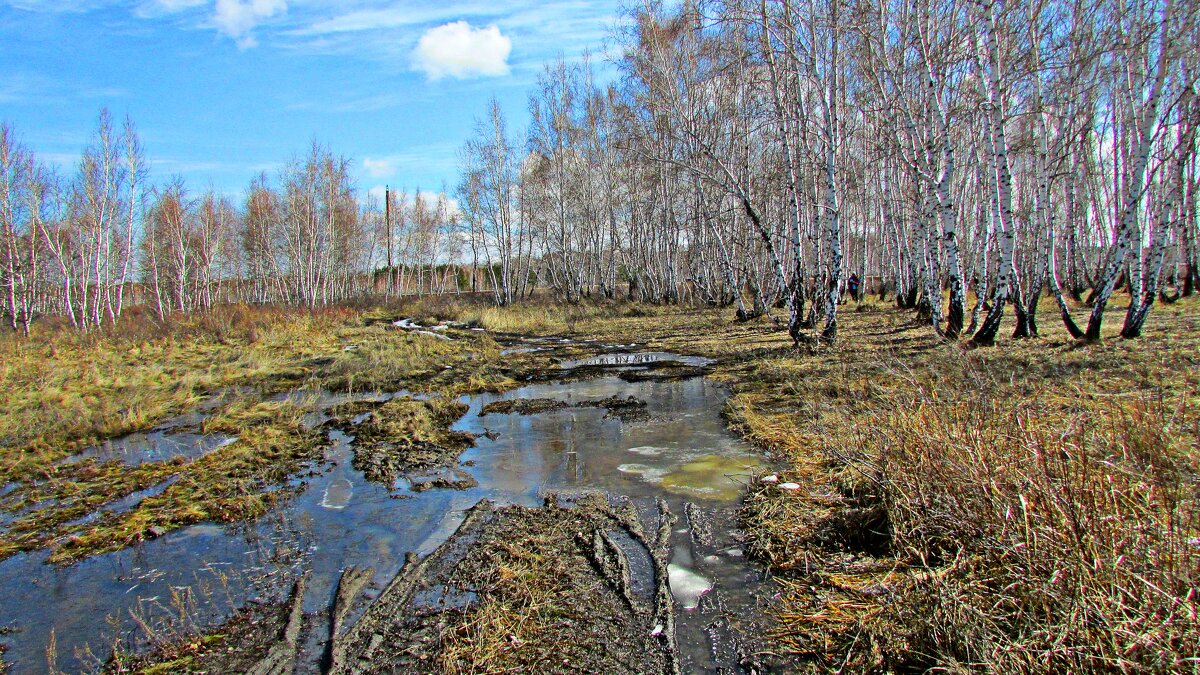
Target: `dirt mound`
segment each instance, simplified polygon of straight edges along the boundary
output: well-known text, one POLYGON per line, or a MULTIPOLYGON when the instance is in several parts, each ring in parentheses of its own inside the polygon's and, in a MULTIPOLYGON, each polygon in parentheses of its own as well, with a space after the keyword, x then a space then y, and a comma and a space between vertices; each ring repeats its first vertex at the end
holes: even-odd
POLYGON ((363 401, 340 405, 333 409, 331 425, 355 435, 353 467, 362 471, 368 480, 390 485, 403 475, 454 467, 460 454, 473 443, 474 437, 467 433, 451 431, 449 427, 467 411, 466 406, 454 400, 441 399, 421 400, 404 397, 381 402, 363 401))

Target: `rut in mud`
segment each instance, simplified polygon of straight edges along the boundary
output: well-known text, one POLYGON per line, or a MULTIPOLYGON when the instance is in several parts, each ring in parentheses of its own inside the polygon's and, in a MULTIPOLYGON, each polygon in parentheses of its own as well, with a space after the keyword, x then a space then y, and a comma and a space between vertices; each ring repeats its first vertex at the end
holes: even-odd
POLYGON ((116 637, 150 652, 149 660, 184 668, 238 668, 266 653, 260 672, 340 670, 427 672, 431 664, 471 671, 473 664, 497 660, 542 671, 667 672, 731 672, 761 669, 755 643, 769 582, 743 559, 734 526, 736 502, 764 460, 725 430, 719 414, 725 393, 718 384, 692 376, 709 365, 702 360, 657 354, 581 359, 538 383, 503 393, 422 402, 403 393, 318 398, 307 423, 324 427, 328 440, 322 459, 309 465, 284 488, 296 493, 253 524, 235 527, 195 524, 126 550, 89 559, 66 569, 43 565, 44 555, 24 554, 0 563, 0 579, 32 582, 0 584, 1 620, 19 629, 7 658, 17 672, 42 669, 53 628, 60 668, 81 669, 105 657, 104 645, 116 637), (191 627, 164 621, 152 637, 125 618, 170 615, 181 592, 191 627), (178 652, 178 640, 233 616, 184 652, 178 652), (503 618, 519 615, 533 632, 506 630, 503 618), (247 612, 276 619, 247 622, 247 612), (118 617, 116 634, 104 618, 118 617))

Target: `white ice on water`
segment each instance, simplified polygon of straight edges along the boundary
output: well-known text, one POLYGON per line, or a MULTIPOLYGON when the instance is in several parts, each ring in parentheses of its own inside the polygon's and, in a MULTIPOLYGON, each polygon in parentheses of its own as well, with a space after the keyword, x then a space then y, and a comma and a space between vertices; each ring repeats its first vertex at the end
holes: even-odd
POLYGON ((630 474, 638 475, 647 482, 654 483, 659 483, 667 473, 665 469, 648 466, 643 464, 633 463, 622 464, 617 467, 620 472, 630 474))
POLYGON ((682 605, 684 610, 693 610, 697 608, 701 597, 713 588, 712 582, 689 569, 675 564, 668 564, 669 584, 674 598, 682 605))
POLYGON ((350 500, 353 493, 353 483, 344 478, 338 478, 331 482, 325 491, 320 506, 329 509, 344 509, 350 500))

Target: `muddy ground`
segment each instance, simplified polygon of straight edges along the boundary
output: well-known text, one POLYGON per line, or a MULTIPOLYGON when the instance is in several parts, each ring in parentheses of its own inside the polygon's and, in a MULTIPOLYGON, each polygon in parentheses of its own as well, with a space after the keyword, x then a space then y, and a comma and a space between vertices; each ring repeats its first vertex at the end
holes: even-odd
MULTIPOLYGON (((431 339, 419 367, 387 372, 414 344, 402 340, 391 353, 371 346, 376 334, 357 336, 350 355, 304 366, 337 387, 402 386, 455 393, 516 388, 520 383, 583 380, 614 372, 608 365, 558 366, 565 359, 584 360, 599 353, 666 350, 710 357, 710 363, 658 362, 623 369, 621 379, 655 381, 703 375, 732 385, 724 414, 737 433, 786 459, 772 481, 754 485, 742 509, 745 553, 771 569, 779 588, 767 612, 715 606, 700 598, 698 611, 711 620, 714 648, 736 657, 730 661, 743 671, 851 672, 973 668, 1007 662, 1010 672, 1044 671, 1049 665, 1100 663, 1092 630, 1122 622, 1103 594, 1087 600, 1102 622, 1088 622, 1072 637, 1046 645, 1009 631, 995 593, 984 581, 1030 571, 1022 583, 1045 589, 1044 599, 1067 598, 1067 616, 1082 595, 1059 596, 1060 570, 1071 568, 1084 579, 1096 569, 1043 553, 1012 566, 1007 556, 1069 529, 1047 520, 1029 541, 990 557, 998 536, 975 532, 990 512, 962 510, 979 494, 998 501, 997 532, 1025 505, 1030 480, 981 487, 973 437, 941 437, 929 464, 883 452, 935 431, 975 428, 956 421, 992 410, 999 432, 977 449, 1019 469, 1036 466, 1019 447, 995 449, 1032 418, 1056 439, 1079 412, 1110 420, 1135 442, 1090 439, 1099 447, 1155 447, 1154 457, 1195 458, 1193 432, 1179 433, 1191 447, 1181 450, 1136 434, 1169 426, 1158 404, 1195 427, 1195 303, 1164 309, 1144 340, 1079 346, 1050 325, 1041 339, 1007 342, 996 349, 968 351, 940 341, 908 314, 867 303, 844 315, 846 339, 833 346, 793 347, 784 332, 766 322, 733 322, 713 311, 630 310, 545 337, 451 328, 446 332, 471 350, 431 339), (950 512, 933 531, 921 519, 943 512, 909 508, 902 502, 914 493, 950 512), (953 528, 954 555, 946 555, 945 538, 922 536, 953 528), (992 652, 980 652, 962 635, 986 636, 992 652), (738 616, 751 616, 749 623, 720 627, 738 616), (1036 416, 1020 408, 1037 397, 1036 416)), ((623 524, 621 504, 574 504, 568 499, 542 509, 480 507, 478 514, 432 556, 412 559, 396 579, 367 584, 368 570, 349 570, 333 612, 333 647, 322 666, 348 670, 498 672, 508 669, 631 672, 623 657, 655 635, 658 619, 627 600, 615 548, 637 540, 623 524), (559 643, 525 639, 524 626, 536 626, 559 643)), ((162 672, 245 670, 273 648, 275 669, 292 653, 287 638, 292 604, 254 606, 228 623, 127 664, 162 672)), ((364 466, 381 482, 421 465, 453 483, 459 440, 431 435, 416 444, 394 443, 382 427, 364 466)), ((1147 664, 1146 672, 1179 671, 1193 654, 1177 644, 1195 645, 1193 580, 1185 577, 1184 591, 1153 611, 1193 611, 1192 620, 1163 624, 1171 631, 1140 632, 1129 668, 1147 664)), ((627 553, 636 600, 662 581, 652 562, 635 575, 637 553, 627 553)), ((1108 557, 1138 563, 1111 567, 1159 573, 1166 567, 1142 560, 1155 547, 1141 546, 1108 557)), ((1153 504, 1163 481, 1137 478, 1127 489, 1136 504, 1153 504)), ((632 549, 643 553, 655 547, 656 510, 638 505, 647 540, 632 549)), ((373 404, 344 412, 334 424, 369 429, 373 404)), ((1135 531, 1158 516, 1134 511, 1096 520, 1097 529, 1124 516, 1135 531)), ((1056 626, 1020 618, 1010 625, 1033 626, 1035 637, 1065 634, 1056 626)), ((560 404, 531 399, 504 405, 509 414, 560 404)), ((668 673, 672 656, 651 651, 646 670, 668 673)), ((1071 474, 1050 481, 1049 498, 1069 495, 1071 474)), ((160 480, 152 466, 123 492, 160 480)), ((1120 593, 1140 588, 1141 578, 1112 581, 1120 593)), ((403 404, 432 420, 437 412, 413 399, 403 404)), ((1196 532, 1186 525, 1172 541, 1195 542, 1196 532)), ((81 475, 83 487, 107 481, 106 475, 81 475)), ((68 505, 92 508, 86 494, 68 505)), ((326 618, 307 615, 303 625, 326 618)))
POLYGON ((669 673, 678 669, 672 636, 673 602, 665 583, 665 543, 657 532, 647 538, 635 511, 612 509, 602 497, 593 497, 569 509, 552 502, 539 509, 515 507, 496 509, 486 500, 471 510, 457 533, 427 559, 411 560, 350 629, 332 641, 330 672, 552 672, 669 673), (634 584, 627 555, 613 539, 621 535, 654 554, 661 586, 634 584))
MULTIPOLYGON (((292 601, 248 608, 208 633, 162 645, 148 655, 118 658, 107 665, 111 672, 306 672, 520 672, 679 673, 682 666, 674 635, 677 604, 669 584, 672 528, 683 517, 690 524, 697 555, 710 555, 732 544, 727 532, 718 546, 699 508, 689 504, 687 514, 671 514, 665 502, 637 505, 627 500, 595 494, 550 496, 544 508, 496 507, 486 500, 470 510, 460 528, 430 556, 409 558, 400 572, 377 593, 371 590, 374 569, 346 569, 329 617, 297 615, 304 579, 298 579, 292 601), (318 664, 300 652, 298 621, 331 627, 318 664)), ((459 455, 475 438, 448 428, 466 409, 450 398, 398 396, 386 400, 346 402, 330 408, 325 426, 355 436, 353 465, 369 480, 391 485, 408 478, 410 490, 469 487, 474 481, 458 464, 459 455)), ((741 673, 778 670, 781 663, 762 643, 763 617, 746 615, 736 628, 725 618, 726 609, 702 597, 700 613, 710 622, 706 652, 741 673)), ((614 369, 612 364, 506 370, 526 381, 573 381, 614 374, 629 381, 685 379, 711 373, 711 367, 664 361, 614 369)), ((557 399, 519 399, 494 402, 481 412, 532 415, 567 407, 605 409, 606 415, 628 423, 646 419, 646 402, 633 397, 614 397, 571 404, 557 399)), ((539 349, 537 362, 592 355, 606 347, 569 343, 539 349)), ((500 343, 511 349, 531 343, 530 338, 505 335, 500 343)))
MULTIPOLYGON (((550 496, 543 508, 497 507, 485 499, 469 511, 455 534, 427 557, 409 556, 400 572, 373 598, 367 597, 374 570, 349 568, 343 574, 329 618, 330 634, 318 663, 300 663, 300 622, 320 622, 322 617, 300 617, 296 598, 303 594, 304 579, 299 580, 290 602, 246 609, 206 635, 167 645, 151 654, 109 664, 109 672, 225 672, 430 673, 684 673, 674 631, 679 604, 668 583, 672 529, 686 517, 698 543, 712 543, 711 524, 703 523, 693 505, 674 515, 663 501, 640 508, 630 501, 593 494, 578 496, 550 496)), ((707 605, 700 610, 712 618, 709 647, 734 668, 720 672, 782 672, 787 664, 766 649, 763 617, 741 616, 735 629, 721 607, 707 605)))

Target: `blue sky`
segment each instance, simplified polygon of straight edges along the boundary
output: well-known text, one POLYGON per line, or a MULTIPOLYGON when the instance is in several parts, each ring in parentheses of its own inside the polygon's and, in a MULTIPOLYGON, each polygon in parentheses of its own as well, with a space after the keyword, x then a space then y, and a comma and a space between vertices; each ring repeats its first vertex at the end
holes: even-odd
POLYGON ((299 0, 0 0, 0 116, 41 159, 70 169, 93 132, 102 105, 119 120, 129 113, 139 130, 156 182, 181 174, 194 192, 210 187, 239 196, 253 176, 263 171, 273 174, 289 159, 303 153, 314 139, 351 158, 359 186, 364 192, 383 185, 436 192, 445 183, 452 191, 457 178, 455 154, 494 95, 500 100, 513 128, 527 121, 527 94, 543 64, 561 55, 576 60, 587 48, 601 61, 619 15, 619 0, 523 0, 502 3, 474 0, 433 3, 362 0, 324 2, 299 0))

